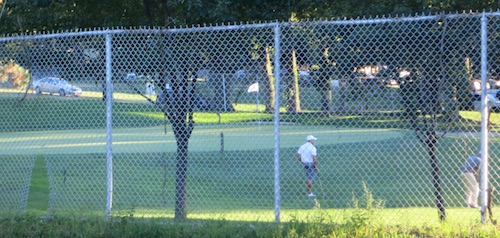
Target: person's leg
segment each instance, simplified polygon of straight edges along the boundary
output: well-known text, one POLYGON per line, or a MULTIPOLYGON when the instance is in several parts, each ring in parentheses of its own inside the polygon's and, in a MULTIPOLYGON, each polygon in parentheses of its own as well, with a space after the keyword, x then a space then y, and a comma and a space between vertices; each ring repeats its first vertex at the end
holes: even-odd
POLYGON ((472 202, 473 200, 472 204, 474 207, 478 207, 478 199, 480 190, 479 188, 479 184, 474 175, 472 175, 473 178, 471 191, 472 197, 471 195, 472 202))
POLYGON ((478 187, 477 182, 473 174, 471 173, 461 173, 461 178, 465 186, 466 192, 466 200, 467 206, 472 207, 477 207, 477 198, 479 190, 478 187))
POLYGON ((307 179, 306 182, 306 190, 307 194, 311 194, 312 192, 312 181, 309 179, 307 179))
POLYGON ((314 168, 312 164, 305 164, 304 167, 306 171, 306 189, 307 195, 312 195, 312 189, 314 177, 314 168))

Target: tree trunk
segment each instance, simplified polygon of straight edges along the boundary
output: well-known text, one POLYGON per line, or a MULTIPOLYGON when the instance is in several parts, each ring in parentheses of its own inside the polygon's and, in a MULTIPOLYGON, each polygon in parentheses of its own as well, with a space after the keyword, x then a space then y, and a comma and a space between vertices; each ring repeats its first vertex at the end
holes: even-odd
POLYGON ((230 90, 227 88, 229 87, 226 76, 222 74, 221 74, 214 77, 212 77, 210 83, 213 87, 215 96, 214 95, 212 102, 214 103, 211 106, 212 109, 218 112, 233 112, 235 111, 230 99, 230 90))
POLYGON ((438 139, 437 134, 436 121, 439 103, 438 104, 435 97, 438 93, 431 91, 433 86, 423 87, 417 83, 412 82, 402 82, 400 85, 400 90, 403 106, 403 117, 407 120, 421 142, 427 147, 428 151, 429 161, 431 169, 432 184, 434 189, 434 194, 436 206, 438 210, 438 216, 441 221, 446 220, 446 215, 444 203, 444 199, 442 195, 441 181, 439 171, 438 159, 436 154, 437 148, 437 143, 438 139), (419 121, 418 110, 423 114, 419 121))
POLYGON ((296 56, 296 51, 292 49, 292 71, 293 79, 292 98, 294 106, 294 112, 296 113, 301 111, 300 93, 299 88, 299 83, 298 68, 296 56))
POLYGON ((185 220, 187 217, 187 194, 188 162, 188 142, 194 128, 193 113, 196 79, 190 86, 187 79, 189 74, 188 69, 183 69, 182 76, 174 78, 173 87, 172 86, 173 94, 172 99, 167 111, 165 112, 172 124, 172 128, 176 139, 177 145, 176 181, 175 190, 175 220, 185 220))
POLYGON ((189 135, 183 130, 182 125, 177 125, 179 126, 176 131, 179 131, 176 133, 177 149, 176 177, 176 183, 175 190, 176 188, 175 203, 175 220, 185 220, 187 217, 187 182, 188 174, 187 176, 188 164, 188 145, 189 135))
MULTIPOLYGON (((329 50, 327 46, 317 54, 320 56, 319 68, 316 72, 316 77, 313 81, 313 85, 318 92, 321 96, 321 108, 323 115, 328 116, 332 115, 333 111, 332 98, 332 94, 333 88, 330 80, 333 75, 335 75, 332 65, 332 60, 329 55, 329 50)), ((338 102, 338 111, 342 110, 344 105, 343 100, 343 95, 340 95, 338 102)), ((340 84, 335 93, 340 94, 340 84)))
POLYGON ((427 139, 426 144, 428 148, 431 168, 432 183, 434 188, 434 194, 435 198, 436 206, 438 210, 438 215, 440 220, 443 221, 446 219, 446 215, 444 203, 444 200, 442 196, 442 192, 440 176, 439 172, 438 159, 436 155, 437 146, 436 145, 437 141, 435 132, 430 132, 427 139))
POLYGON ((294 50, 290 51, 287 51, 283 53, 281 58, 283 67, 282 70, 285 74, 282 74, 282 80, 285 84, 285 98, 287 102, 287 112, 293 113, 297 113, 301 111, 300 107, 300 103, 298 81, 298 68, 297 70, 295 51, 294 50))
POLYGON ((275 94, 275 81, 270 53, 268 48, 265 48, 265 56, 264 67, 267 74, 267 80, 264 80, 263 85, 265 92, 264 96, 265 98, 265 112, 270 113, 270 112, 274 112, 275 94))
POLYGON ((321 91, 321 97, 322 99, 321 108, 324 115, 329 116, 331 115, 331 106, 332 102, 331 97, 332 99, 332 95, 331 91, 327 90, 323 90, 325 91, 321 91))

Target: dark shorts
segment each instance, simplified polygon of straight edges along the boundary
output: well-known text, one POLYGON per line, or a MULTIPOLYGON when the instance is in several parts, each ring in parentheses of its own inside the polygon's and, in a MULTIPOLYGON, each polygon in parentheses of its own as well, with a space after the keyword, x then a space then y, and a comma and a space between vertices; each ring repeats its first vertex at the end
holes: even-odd
POLYGON ((316 175, 316 171, 315 166, 313 163, 303 163, 304 169, 305 167, 306 174, 306 178, 309 180, 315 180, 316 175))

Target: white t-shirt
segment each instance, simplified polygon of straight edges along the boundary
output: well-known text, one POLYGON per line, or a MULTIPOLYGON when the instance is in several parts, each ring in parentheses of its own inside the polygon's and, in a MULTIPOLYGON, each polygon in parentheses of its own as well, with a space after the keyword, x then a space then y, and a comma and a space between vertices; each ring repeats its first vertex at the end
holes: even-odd
POLYGON ((317 151, 315 147, 312 143, 308 142, 307 142, 301 146, 300 147, 297 152, 301 157, 301 162, 306 163, 312 163, 314 162, 313 157, 317 155, 317 151))

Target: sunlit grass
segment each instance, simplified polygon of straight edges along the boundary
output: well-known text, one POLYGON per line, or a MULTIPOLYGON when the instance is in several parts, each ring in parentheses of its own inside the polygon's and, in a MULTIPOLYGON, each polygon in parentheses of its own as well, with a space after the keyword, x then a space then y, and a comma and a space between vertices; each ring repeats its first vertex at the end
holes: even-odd
MULTIPOLYGON (((194 113, 193 118, 196 123, 207 123, 211 124, 222 123, 243 122, 256 121, 269 121, 273 119, 273 115, 271 114, 258 113, 248 112, 235 112, 237 113, 225 112, 221 113, 207 112, 200 111, 194 113)), ((161 120, 166 118, 161 112, 126 112, 127 114, 132 115, 151 118, 161 120)))
MULTIPOLYGON (((444 223, 438 219, 435 208, 424 208, 411 207, 407 208, 387 208, 375 209, 372 219, 373 223, 386 226, 406 226, 410 227, 424 225, 437 226, 444 223)), ((310 209, 282 209, 280 212, 280 222, 290 222, 296 220, 304 222, 318 222, 336 224, 346 224, 351 216, 357 211, 352 208, 326 209, 314 208, 312 205, 310 209)), ((189 219, 209 220, 216 219, 221 219, 229 221, 244 222, 258 221, 263 222, 274 222, 276 218, 274 209, 241 209, 239 210, 209 210, 205 212, 201 211, 195 211, 188 214, 189 219)), ((450 225, 466 226, 472 224, 477 224, 481 223, 479 214, 481 210, 466 208, 447 208, 448 218, 445 222, 450 225)), ((138 218, 158 218, 174 219, 174 212, 166 213, 164 211, 148 209, 144 210, 140 209, 134 209, 134 211, 123 211, 115 212, 113 216, 132 216, 138 218)), ((492 213, 496 214, 500 212, 500 208, 494 208, 492 213)))
POLYGON ((498 237, 497 227, 489 224, 483 225, 462 225, 443 223, 435 225, 427 224, 416 226, 381 226, 376 224, 369 226, 357 226, 349 224, 326 223, 321 216, 312 216, 310 222, 299 221, 292 218, 291 221, 278 223, 261 221, 241 222, 228 221, 223 218, 206 220, 192 219, 187 221, 179 222, 169 218, 157 219, 144 219, 125 215, 120 217, 112 217, 108 219, 97 217, 90 217, 83 219, 76 217, 50 217, 43 219, 31 216, 13 216, 9 218, 0 220, 0 236, 5 237, 142 237, 291 237, 379 237, 466 237, 470 238, 481 237, 498 237))
MULTIPOLYGON (((459 113, 462 118, 474 121, 480 122, 481 120, 481 112, 477 111, 460 111, 459 113)), ((490 114, 490 118, 489 119, 491 124, 500 124, 500 113, 491 112, 490 114)))

